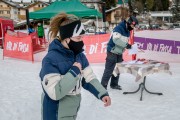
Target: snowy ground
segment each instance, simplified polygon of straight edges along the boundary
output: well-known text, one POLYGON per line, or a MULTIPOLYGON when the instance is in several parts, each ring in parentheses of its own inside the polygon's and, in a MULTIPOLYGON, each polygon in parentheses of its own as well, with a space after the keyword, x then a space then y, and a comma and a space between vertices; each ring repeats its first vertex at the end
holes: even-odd
POLYGON ((165 31, 159 30, 151 30, 137 31, 135 32, 135 36, 138 37, 153 38, 159 39, 168 40, 180 41, 180 37, 179 32, 180 34, 180 30, 178 27, 177 29, 171 30, 163 30, 165 31))
MULTIPOLYGON (((170 65, 170 69, 173 74, 172 76, 166 73, 151 74, 147 76, 147 88, 151 91, 155 91, 162 92, 164 96, 151 95, 144 91, 143 101, 139 101, 140 92, 130 95, 123 95, 122 93, 125 91, 131 91, 136 90, 138 86, 141 81, 137 82, 134 81, 135 77, 129 74, 121 74, 119 83, 123 89, 122 91, 113 90, 108 87, 108 90, 112 100, 112 104, 110 107, 104 108, 103 103, 95 98, 95 97, 86 91, 82 89, 82 98, 81 107, 78 116, 77 120, 180 120, 180 62, 179 55, 174 56, 168 54, 148 52, 146 51, 145 53, 141 53, 137 56, 145 58, 147 54, 151 54, 159 60, 164 61, 168 61, 171 57, 174 61, 169 63, 170 65)), ((33 63, 26 61, 9 58, 2 59, 2 49, 0 49, 0 120, 41 120, 41 93, 42 91, 39 77, 38 76, 41 66, 41 60, 46 53, 47 52, 42 52, 35 55, 35 62, 33 63)), ((104 63, 100 64, 91 64, 92 67, 98 78, 101 79, 104 68, 104 63)))
MULTIPOLYGON (((123 95, 122 92, 125 91, 131 91, 137 88, 139 83, 134 82, 135 77, 129 74, 122 74, 120 80, 120 85, 122 85, 123 89, 122 91, 113 90, 108 88, 109 93, 112 99, 112 104, 109 108, 104 108, 102 102, 97 100, 92 95, 87 92, 83 90, 82 93, 83 98, 80 111, 78 115, 78 120, 179 120, 180 118, 180 73, 179 75, 180 67, 180 63, 170 63, 171 69, 173 76, 163 73, 149 75, 147 78, 147 88, 152 91, 158 91, 163 92, 164 96, 151 95, 145 92, 144 94, 143 101, 139 101, 140 92, 136 94, 130 95, 123 95)), ((1 93, 0 100, 0 120, 40 120, 40 108, 41 104, 40 97, 42 92, 40 82, 38 75, 41 65, 40 60, 33 63, 25 61, 18 60, 6 57, 4 61, 1 56, 0 64, 0 89, 1 93)), ((91 64, 98 78, 101 79, 102 73, 104 69, 104 64, 91 64)), ((40 59, 36 56, 40 55, 36 54, 35 59, 40 59)), ((0 54, 2 57, 2 51, 1 49, 0 54)))

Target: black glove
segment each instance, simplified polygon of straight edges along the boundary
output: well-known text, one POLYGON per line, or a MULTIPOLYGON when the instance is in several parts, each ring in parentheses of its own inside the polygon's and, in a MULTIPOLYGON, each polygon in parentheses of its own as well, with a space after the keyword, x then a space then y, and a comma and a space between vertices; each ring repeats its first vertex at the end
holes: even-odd
POLYGON ((131 47, 132 45, 127 43, 126 48, 127 49, 131 49, 131 47))
POLYGON ((87 68, 85 67, 89 66, 89 63, 86 57, 83 53, 79 53, 81 54, 76 55, 76 62, 78 62, 82 65, 82 69, 87 68))

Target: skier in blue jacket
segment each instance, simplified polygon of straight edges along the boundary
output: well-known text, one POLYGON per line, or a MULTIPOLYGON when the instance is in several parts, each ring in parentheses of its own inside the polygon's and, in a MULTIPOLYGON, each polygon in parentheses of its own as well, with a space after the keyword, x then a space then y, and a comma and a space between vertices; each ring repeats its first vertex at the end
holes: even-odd
POLYGON ((120 85, 118 85, 119 79, 119 73, 116 77, 112 74, 115 67, 116 63, 124 61, 122 55, 125 49, 131 49, 131 45, 127 43, 130 35, 130 31, 138 24, 138 20, 134 16, 130 16, 130 17, 126 19, 128 20, 124 20, 117 25, 113 30, 111 36, 107 45, 107 55, 106 59, 105 68, 102 78, 101 83, 104 87, 106 89, 107 89, 108 83, 110 78, 111 78, 110 87, 113 89, 121 90, 122 89, 120 85))
POLYGON ((76 16, 63 13, 57 15, 51 20, 49 33, 51 38, 55 38, 49 46, 48 53, 44 58, 42 62, 42 68, 40 72, 40 76, 43 90, 42 101, 42 120, 75 120, 80 106, 81 96, 81 86, 87 90, 92 93, 96 97, 104 102, 104 106, 108 106, 111 104, 111 100, 107 92, 102 85, 101 85, 89 64, 88 60, 83 52, 83 48, 84 44, 82 40, 82 36, 85 32, 83 25, 79 19, 76 16), (59 32, 59 38, 56 37, 59 32))

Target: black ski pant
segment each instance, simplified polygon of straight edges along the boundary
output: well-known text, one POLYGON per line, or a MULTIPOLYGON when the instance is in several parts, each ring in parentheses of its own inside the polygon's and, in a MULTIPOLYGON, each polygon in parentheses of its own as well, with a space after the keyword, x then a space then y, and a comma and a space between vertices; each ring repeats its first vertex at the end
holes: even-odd
POLYGON ((109 52, 107 52, 106 62, 105 64, 105 68, 102 78, 101 83, 106 89, 110 78, 111 76, 111 81, 110 86, 117 86, 119 81, 119 74, 116 78, 114 75, 112 75, 114 69, 116 65, 116 63, 122 62, 123 61, 122 56, 123 55, 119 55, 109 52))

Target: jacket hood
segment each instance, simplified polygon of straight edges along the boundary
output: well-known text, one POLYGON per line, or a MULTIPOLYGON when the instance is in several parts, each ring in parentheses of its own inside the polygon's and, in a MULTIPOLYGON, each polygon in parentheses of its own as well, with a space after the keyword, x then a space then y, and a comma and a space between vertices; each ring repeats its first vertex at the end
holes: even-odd
POLYGON ((113 32, 117 32, 122 34, 123 35, 127 36, 128 38, 130 34, 130 33, 128 29, 127 28, 126 24, 128 23, 124 20, 125 21, 120 22, 114 29, 113 32), (125 35, 125 34, 126 34, 127 35, 125 35))

